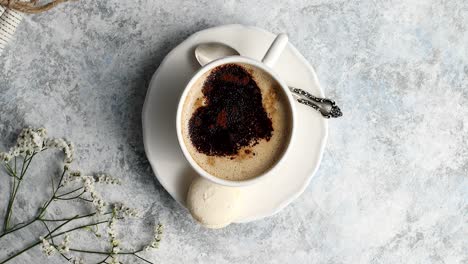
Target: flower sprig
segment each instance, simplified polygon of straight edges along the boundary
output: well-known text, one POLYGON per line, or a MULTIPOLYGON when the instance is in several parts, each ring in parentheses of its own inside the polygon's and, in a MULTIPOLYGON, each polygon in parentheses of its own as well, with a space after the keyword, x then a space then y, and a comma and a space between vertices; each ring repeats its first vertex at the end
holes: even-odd
POLYGON ((155 228, 154 230, 154 234, 153 239, 149 245, 144 248, 145 251, 152 251, 150 250, 155 249, 159 248, 159 245, 162 238, 163 230, 163 226, 162 224, 158 224, 155 228))
POLYGON ((72 143, 64 139, 47 137, 47 131, 43 128, 36 129, 26 128, 21 131, 15 145, 7 152, 0 152, 0 163, 4 166, 6 173, 12 178, 12 187, 0 239, 21 229, 38 222, 44 226, 46 232, 29 246, 0 261, 0 264, 5 263, 34 247, 39 245, 46 256, 60 255, 69 263, 83 264, 85 260, 73 253, 102 255, 106 258, 100 263, 121 263, 120 256, 132 256, 145 263, 153 263, 140 255, 143 251, 157 248, 161 240, 162 230, 162 225, 158 224, 155 228, 155 236, 146 246, 142 246, 137 250, 126 250, 122 248, 117 227, 117 222, 126 218, 136 218, 140 217, 138 210, 129 207, 121 203, 113 203, 105 200, 97 190, 99 184, 114 185, 120 185, 122 181, 106 174, 86 175, 80 171, 70 169, 74 160, 75 148, 72 143), (64 155, 63 162, 63 170, 56 185, 52 179, 52 196, 44 202, 33 218, 21 223, 12 226, 11 220, 14 212, 14 203, 19 191, 22 182, 34 157, 44 151, 53 149, 61 151, 64 155), (109 247, 105 249, 91 250, 72 247, 71 234, 80 230, 96 228, 101 225, 105 226, 106 232, 103 238, 107 238, 109 242, 109 247), (93 209, 88 214, 79 214, 63 218, 54 218, 52 214, 48 216, 48 209, 52 203, 60 201, 71 201, 73 200, 91 204, 93 209), (71 227, 71 223, 79 223, 76 221, 87 221, 77 226, 71 227), (55 239, 62 238, 61 243, 56 243, 55 239))

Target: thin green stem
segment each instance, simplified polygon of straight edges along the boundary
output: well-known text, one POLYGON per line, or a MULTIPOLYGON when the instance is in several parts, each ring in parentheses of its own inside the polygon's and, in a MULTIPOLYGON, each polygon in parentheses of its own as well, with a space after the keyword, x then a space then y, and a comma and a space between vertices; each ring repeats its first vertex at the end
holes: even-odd
POLYGON ((49 237, 50 235, 65 225, 74 220, 79 216, 77 215, 72 218, 67 220, 63 223, 59 225, 50 232, 49 233, 45 238, 49 237))
POLYGON ((12 213, 12 208, 14 200, 16 196, 17 191, 21 182, 21 179, 18 179, 18 184, 16 178, 16 176, 13 180, 13 187, 8 204, 4 222, 3 230, 6 231, 8 230, 10 218, 12 213))
POLYGON ((37 153, 35 152, 33 152, 33 153, 28 159, 26 154, 25 159, 23 165, 24 170, 22 170, 20 177, 22 179, 26 173, 32 160, 37 153), (27 164, 24 168, 24 163, 28 163, 27 164))
POLYGON ((80 188, 77 188, 73 190, 63 194, 57 195, 56 198, 60 198, 64 196, 68 195, 77 191, 83 189, 83 187, 78 187, 80 188))
POLYGON ((12 177, 15 177, 13 178, 19 179, 19 178, 16 174, 16 167, 14 172, 13 170, 9 164, 10 163, 3 163, 4 168, 6 169, 8 174, 12 177))
POLYGON ((0 264, 3 264, 20 255, 30 249, 40 244, 41 242, 42 241, 37 241, 39 242, 34 243, 20 251, 10 256, 6 259, 0 262, 0 264))
MULTIPOLYGON (((51 232, 49 228, 45 222, 41 220, 41 223, 44 225, 48 232, 49 235, 51 232)), ((54 244, 55 243, 52 237, 51 240, 52 244, 54 244)))
POLYGON ((4 220, 3 230, 4 232, 7 231, 7 222, 8 216, 10 212, 11 203, 12 201, 12 197, 16 189, 16 178, 14 178, 13 181, 12 187, 10 193, 9 201, 8 202, 7 209, 4 220))
MULTIPOLYGON (((54 229, 46 236, 45 235, 45 239, 58 237, 67 233, 69 233, 79 229, 85 228, 87 227, 99 225, 108 222, 108 220, 96 222, 97 223, 88 224, 80 226, 73 228, 70 229, 57 234, 52 234, 55 232, 61 227, 73 220, 77 219, 75 218, 71 218, 73 219, 70 219, 66 222, 60 225, 54 229)), ((15 257, 23 253, 33 247, 38 245, 42 242, 40 240, 36 243, 31 245, 24 249, 19 252, 16 253, 0 263, 1 264, 5 263, 15 257)))
POLYGON ((30 225, 39 219, 37 217, 33 219, 27 223, 19 227, 11 229, 7 231, 0 235, 0 239, 1 238, 10 233, 17 231, 26 227, 30 225))
MULTIPOLYGON (((10 233, 17 231, 26 227, 32 224, 38 220, 49 222, 57 222, 66 221, 70 219, 71 218, 59 219, 43 219, 42 217, 45 211, 53 199, 52 197, 41 210, 38 216, 21 226, 16 228, 17 225, 1 234, 0 233, 0 238, 4 237, 5 236, 10 233)), ((85 218, 91 216, 98 214, 96 212, 85 215, 77 216, 76 220, 77 219, 85 218)), ((112 213, 110 212, 109 213, 105 213, 102 215, 106 215, 112 213)), ((76 189, 69 193, 71 193, 76 191, 79 189, 76 189)))
MULTIPOLYGON (((50 236, 49 235, 44 238, 47 238, 49 237, 52 238, 58 237, 67 233, 69 233, 73 231, 87 227, 93 226, 101 224, 106 223, 109 221, 107 219, 106 221, 102 221, 90 224, 79 226, 62 232, 54 235, 53 236, 50 232, 50 236)), ((40 242, 42 241, 37 241, 36 243, 32 244, 29 246, 16 253, 4 260, 0 262, 0 264, 3 264, 16 257, 20 255, 30 249, 42 243, 40 242)), ((52 229, 52 233, 56 231, 58 229, 57 228, 53 230, 52 229)))
POLYGON ((63 198, 55 196, 55 199, 60 200, 66 200, 64 201, 68 200, 71 200, 76 199, 82 197, 80 196, 86 192, 84 191, 82 191, 79 195, 71 197, 63 198))
POLYGON ((138 255, 136 254, 139 252, 134 252, 136 253, 132 254, 141 260, 147 263, 149 263, 153 264, 153 263, 138 255))
POLYGON ((10 229, 15 229, 15 228, 24 224, 26 223, 22 222, 19 222, 21 223, 18 223, 12 226, 10 229))
POLYGON ((82 249, 70 248, 69 250, 71 251, 83 253, 96 254, 108 255, 110 254, 109 252, 99 251, 86 250, 82 249))
POLYGON ((94 202, 92 200, 81 197, 78 197, 78 199, 88 202, 92 202, 90 203, 94 202))
MULTIPOLYGON (((153 264, 153 263, 142 257, 136 254, 138 253, 142 251, 143 250, 139 250, 130 252, 127 252, 111 253, 104 251, 98 251, 81 249, 73 248, 68 249, 71 251, 90 254, 108 255, 112 254, 113 255, 132 255, 143 261, 147 263, 153 264)), ((102 262, 103 261, 99 262, 102 263, 102 262)))
POLYGON ((45 212, 47 208, 50 204, 56 197, 56 193, 57 193, 61 186, 61 183, 66 172, 66 170, 64 169, 61 176, 58 184, 56 189, 54 191, 51 198, 45 204, 41 210, 39 217, 42 217, 45 212))
MULTIPOLYGON (((54 235, 51 235, 51 237, 55 237, 54 238, 73 231, 84 228, 98 225, 109 222, 107 221, 109 220, 103 220, 105 221, 101 221, 91 224, 84 225, 73 228, 70 229, 54 235)), ((53 230, 52 232, 54 232, 53 230)))
MULTIPOLYGON (((24 159, 21 170, 21 174, 19 178, 16 176, 13 182, 13 188, 8 205, 4 223, 4 233, 0 235, 0 238, 4 236, 9 233, 16 231, 25 227, 31 224, 37 220, 44 213, 46 208, 51 203, 51 199, 44 208, 42 208, 38 218, 37 217, 26 224, 18 228, 12 228, 12 230, 8 230, 11 217, 13 213, 13 205, 21 183, 33 158, 36 154, 38 153, 34 152, 29 159, 27 154, 24 159), (18 182, 16 182, 16 178, 18 178, 18 182)), ((15 156, 15 170, 14 175, 16 175, 16 158, 15 156)), ((12 168, 8 165, 10 169, 12 168)), ((61 178, 63 178, 63 173, 61 178)))
POLYGON ((107 263, 106 261, 110 256, 109 254, 108 256, 96 264, 107 263))
MULTIPOLYGON (((0 235, 0 239, 1 238, 10 233, 17 231, 30 225, 39 220, 46 222, 60 222, 69 220, 72 218, 53 219, 45 219, 37 217, 24 224, 23 226, 16 228, 11 229, 4 233, 0 235)), ((75 218, 73 219, 80 219, 89 217, 93 216, 97 214, 97 212, 96 212, 85 215, 82 215, 75 218)), ((107 215, 113 213, 111 212, 107 212, 102 215, 107 215)))
POLYGON ((81 249, 71 248, 69 250, 71 251, 85 253, 93 254, 110 255, 108 254, 117 255, 132 255, 136 253, 134 252, 127 252, 111 253, 104 251, 97 251, 81 249))
POLYGON ((24 170, 25 166, 27 161, 28 155, 26 155, 23 160, 20 174, 22 177, 24 170))
POLYGON ((58 190, 61 186, 61 184, 63 180, 64 176, 66 172, 66 170, 64 169, 60 178, 58 185, 57 184, 57 189, 55 190, 59 191, 58 190))
MULTIPOLYGON (((57 252, 59 252, 60 255, 68 261, 71 259, 67 257, 61 252, 53 239, 53 237, 51 237, 51 245, 55 248, 57 252)), ((41 221, 49 233, 50 235, 50 231, 51 232, 49 228, 45 222, 41 220, 41 221)))
MULTIPOLYGON (((51 222, 57 222, 69 220, 71 218, 64 218, 62 219, 41 219, 42 221, 51 222)), ((75 218, 75 219, 79 219, 88 217, 93 216, 97 214, 97 212, 93 212, 95 213, 91 213, 86 215, 82 215, 75 218)), ((103 215, 107 215, 113 213, 111 212, 106 212, 108 213, 104 213, 103 215)))
MULTIPOLYGON (((9 227, 10 220, 13 213, 13 209, 14 201, 16 197, 18 190, 28 168, 33 158, 36 154, 36 152, 34 152, 28 160, 28 155, 25 156, 22 166, 21 174, 19 178, 13 193, 11 197, 10 195, 10 200, 7 209, 7 213, 5 216, 4 227, 4 231, 7 231, 9 227), (28 164, 25 166, 26 162, 28 164)), ((15 183, 15 178, 14 181, 15 183)))
POLYGON ((10 192, 10 196, 8 200, 8 204, 6 214, 5 213, 5 218, 3 222, 3 231, 7 231, 8 227, 8 219, 11 209, 11 205, 13 201, 13 196, 16 191, 16 176, 13 180, 13 184, 10 192))
POLYGON ((52 176, 50 177, 51 179, 52 190, 54 190, 55 189, 54 182, 53 178, 55 177, 52 176))
POLYGON ((62 257, 66 259, 68 261, 70 261, 72 259, 66 256, 65 255, 64 253, 60 252, 57 246, 55 245, 53 245, 62 257))

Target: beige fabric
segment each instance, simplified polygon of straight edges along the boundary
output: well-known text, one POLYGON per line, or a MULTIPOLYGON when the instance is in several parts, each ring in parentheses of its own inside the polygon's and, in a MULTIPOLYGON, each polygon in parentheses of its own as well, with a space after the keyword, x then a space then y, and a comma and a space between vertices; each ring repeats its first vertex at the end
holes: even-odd
POLYGON ((2 53, 4 49, 10 41, 12 39, 17 27, 21 21, 22 19, 22 14, 18 12, 9 9, 3 8, 5 7, 0 6, 0 54, 2 53))

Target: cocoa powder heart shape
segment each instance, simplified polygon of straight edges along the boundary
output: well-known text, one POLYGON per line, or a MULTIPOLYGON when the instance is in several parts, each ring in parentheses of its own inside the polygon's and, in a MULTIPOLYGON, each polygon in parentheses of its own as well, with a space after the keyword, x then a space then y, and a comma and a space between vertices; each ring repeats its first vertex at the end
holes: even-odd
POLYGON ((264 139, 268 141, 271 137, 273 131, 272 122, 264 108, 262 101, 262 96, 261 91, 251 74, 242 66, 235 64, 226 64, 214 68, 204 83, 202 89, 205 101, 205 105, 201 106, 195 110, 189 122, 189 132, 190 138, 197 151, 210 156, 233 156, 237 154, 242 147, 252 146, 258 144, 259 140, 264 139))

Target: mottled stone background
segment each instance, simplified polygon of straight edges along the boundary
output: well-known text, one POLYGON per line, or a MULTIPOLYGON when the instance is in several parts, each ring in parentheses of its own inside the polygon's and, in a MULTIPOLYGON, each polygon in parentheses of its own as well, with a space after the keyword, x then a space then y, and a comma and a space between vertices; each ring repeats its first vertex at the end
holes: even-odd
MULTIPOLYGON (((123 232, 144 241, 150 237, 152 224, 159 220, 166 225, 165 235, 160 250, 147 257, 159 263, 468 263, 468 237, 468 2, 464 0, 320 1, 287 1, 272 0, 250 1, 183 1, 175 0, 103 1, 82 0, 61 6, 45 14, 27 16, 18 29, 15 39, 0 57, 0 149, 8 148, 23 126, 45 126, 53 136, 65 136, 77 143, 78 165, 89 172, 106 171, 124 180, 123 186, 108 190, 111 199, 125 201, 144 210, 144 222, 130 222, 123 232), (255 25, 274 32, 288 32, 292 42, 314 66, 327 95, 337 100, 344 110, 344 118, 330 121, 329 139, 321 167, 304 194, 287 208, 273 217, 247 224, 236 224, 221 230, 208 230, 197 225, 183 208, 170 197, 155 179, 144 154, 142 142, 140 114, 149 79, 167 52, 191 34, 205 28, 230 23, 255 25)), ((57 163, 37 160, 17 203, 16 220, 29 215, 45 197, 49 174, 56 171, 57 163)), ((0 241, 0 256, 15 251, 33 236, 41 234, 43 228, 38 224, 16 236, 0 241)), ((11 263, 64 263, 60 257, 45 258, 37 247, 11 263)), ((4 213, 8 189, 8 178, 4 173, 0 179, 0 210, 4 213)), ((70 208, 55 208, 56 215, 66 215, 70 208)), ((80 237, 72 238, 73 244, 80 245, 80 237)))

